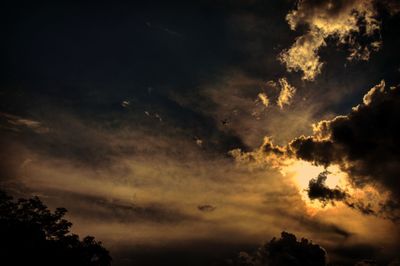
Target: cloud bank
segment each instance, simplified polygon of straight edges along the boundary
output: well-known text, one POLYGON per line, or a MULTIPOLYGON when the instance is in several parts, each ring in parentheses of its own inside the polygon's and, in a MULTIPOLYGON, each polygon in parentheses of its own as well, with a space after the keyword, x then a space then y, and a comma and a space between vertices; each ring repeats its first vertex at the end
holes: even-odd
POLYGON ((353 185, 361 187, 371 184, 391 192, 391 199, 398 201, 400 197, 400 181, 398 177, 400 170, 398 162, 400 154, 398 148, 400 143, 398 122, 400 117, 400 89, 396 87, 386 87, 383 81, 371 89, 363 98, 363 102, 354 108, 348 115, 338 116, 331 120, 322 121, 314 126, 314 135, 308 137, 302 136, 292 141, 289 145, 289 149, 297 158, 312 162, 319 165, 327 166, 333 164, 337 164, 348 174, 353 185))
POLYGON ((270 138, 265 138, 262 146, 256 151, 249 153, 243 153, 239 150, 234 150, 231 154, 239 160, 250 162, 267 163, 279 168, 285 167, 285 163, 292 159, 307 161, 315 165, 324 167, 337 166, 347 174, 351 187, 361 189, 371 187, 382 193, 380 199, 370 197, 370 202, 375 202, 375 210, 366 202, 359 201, 355 198, 350 199, 348 193, 338 188, 334 189, 325 186, 327 172, 323 172, 316 178, 310 181, 308 191, 309 199, 318 199, 324 204, 335 201, 343 201, 350 207, 358 210, 366 214, 374 214, 394 220, 398 220, 399 216, 400 203, 400 166, 398 162, 400 156, 400 152, 397 148, 400 144, 400 134, 398 123, 400 116, 400 87, 387 87, 383 80, 367 92, 363 98, 363 102, 352 109, 349 114, 335 117, 333 119, 320 121, 313 126, 313 136, 301 136, 294 139, 285 146, 274 145, 270 138))

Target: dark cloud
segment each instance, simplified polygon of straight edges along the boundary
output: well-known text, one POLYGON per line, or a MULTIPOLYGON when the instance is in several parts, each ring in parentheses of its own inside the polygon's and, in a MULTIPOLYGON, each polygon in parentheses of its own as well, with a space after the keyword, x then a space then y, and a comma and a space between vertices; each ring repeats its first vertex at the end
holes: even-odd
POLYGON ((199 220, 199 217, 194 217, 181 211, 175 207, 159 203, 137 204, 133 202, 124 201, 107 197, 70 192, 53 190, 54 191, 45 191, 45 194, 52 197, 52 205, 63 204, 76 217, 112 222, 113 221, 124 223, 133 224, 146 221, 151 223, 168 224, 175 224, 190 221, 199 220))
POLYGON ((307 191, 308 197, 312 200, 317 199, 323 203, 325 205, 329 203, 334 203, 334 201, 341 201, 347 198, 348 197, 347 193, 343 191, 339 188, 337 187, 333 189, 328 188, 325 184, 326 178, 327 180, 328 171, 324 171, 317 176, 319 177, 314 178, 309 181, 309 187, 307 191))
POLYGON ((329 235, 331 239, 337 238, 346 239, 350 238, 353 234, 351 232, 344 228, 335 224, 330 223, 321 221, 318 219, 314 217, 308 217, 304 215, 302 216, 294 216, 296 215, 290 216, 290 215, 287 217, 292 217, 293 221, 299 223, 301 229, 302 228, 308 229, 319 235, 329 235))
POLYGON ((199 211, 206 212, 213 212, 216 208, 217 207, 207 204, 203 205, 200 205, 197 207, 199 211))
MULTIPOLYGON (((320 218, 313 216, 309 216, 302 213, 289 212, 285 210, 279 209, 274 210, 278 216, 282 218, 289 219, 290 225, 291 230, 298 230, 302 229, 305 230, 309 230, 319 236, 326 236, 332 240, 339 241, 346 240, 350 238, 354 235, 353 232, 337 224, 322 220, 320 218)), ((283 198, 283 195, 279 196, 283 198)))
MULTIPOLYGON (((400 117, 400 88, 386 87, 383 81, 365 95, 362 103, 356 107, 347 116, 339 116, 331 120, 319 122, 315 127, 314 135, 307 137, 302 136, 292 141, 288 146, 289 152, 301 159, 325 166, 336 164, 349 175, 350 180, 354 186, 359 187, 370 185, 390 192, 392 201, 398 202, 400 198, 400 166, 398 162, 400 155, 400 128, 398 124, 400 117)), ((311 196, 316 198, 337 199, 344 199, 346 195, 337 190, 326 190, 323 185, 324 177, 323 176, 309 184, 312 185, 311 196)), ((392 202, 390 206, 398 206, 392 202)))
POLYGON ((389 201, 382 203, 378 206, 379 210, 374 210, 374 206, 370 203, 363 202, 362 200, 352 197, 349 193, 337 186, 334 188, 330 188, 325 185, 325 182, 329 173, 326 169, 324 172, 320 173, 317 177, 310 180, 307 191, 308 197, 312 200, 316 200, 320 201, 323 205, 324 208, 328 203, 335 205, 335 201, 342 202, 351 208, 359 211, 365 215, 372 215, 390 219, 394 221, 398 220, 399 218, 396 213, 396 209, 399 207, 392 201, 389 201))
MULTIPOLYGON (((367 215, 377 215, 377 213, 373 208, 371 203, 365 203, 360 200, 358 201, 353 202, 349 201, 345 201, 345 204, 349 207, 356 210, 360 211, 362 214, 367 215)), ((385 207, 383 207, 387 204, 382 204, 382 210, 378 212, 383 214, 382 218, 388 218, 394 221, 398 220, 398 219, 397 215, 394 215, 395 210, 388 211, 390 212, 385 211, 385 207)))
POLYGON ((351 185, 357 188, 373 187, 381 192, 386 192, 385 196, 372 198, 368 196, 362 199, 354 197, 344 190, 338 187, 329 189, 325 184, 328 172, 324 172, 309 182, 308 195, 310 199, 317 199, 325 205, 337 201, 341 201, 349 207, 357 210, 364 214, 382 217, 397 221, 400 216, 400 181, 398 177, 400 173, 400 168, 398 163, 400 142, 398 121, 400 117, 400 88, 393 86, 388 88, 383 80, 364 95, 362 103, 353 108, 348 115, 337 116, 330 120, 323 120, 313 125, 314 134, 310 136, 301 136, 296 138, 284 147, 273 144, 270 138, 266 137, 263 144, 256 152, 248 153, 243 153, 233 150, 232 155, 236 158, 248 161, 260 161, 260 156, 278 168, 282 166, 280 161, 294 157, 326 168, 332 165, 338 165, 348 176, 351 185))
POLYGON ((167 149, 163 149, 168 142, 172 143, 178 139, 183 139, 187 146, 193 135, 198 135, 205 139, 200 149, 196 148, 200 156, 214 156, 222 154, 235 147, 245 147, 240 139, 231 132, 220 131, 214 120, 210 118, 180 106, 171 100, 163 99, 168 103, 159 103, 157 109, 153 113, 162 113, 166 121, 161 122, 157 119, 148 119, 143 111, 147 108, 142 104, 135 105, 138 110, 126 113, 114 112, 100 115, 98 114, 88 117, 70 113, 64 109, 56 108, 48 114, 39 114, 46 123, 10 114, 0 113, 0 136, 4 143, 4 149, 12 149, 12 142, 18 143, 19 149, 29 150, 44 157, 55 159, 67 160, 77 165, 106 168, 124 157, 137 155, 144 156, 165 153, 176 158, 188 158, 193 147, 187 147, 172 145, 167 149))

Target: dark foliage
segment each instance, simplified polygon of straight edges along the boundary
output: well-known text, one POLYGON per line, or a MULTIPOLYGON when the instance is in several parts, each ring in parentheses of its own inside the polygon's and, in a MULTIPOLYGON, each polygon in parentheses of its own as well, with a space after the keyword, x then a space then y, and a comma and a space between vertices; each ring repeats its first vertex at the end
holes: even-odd
POLYGON ((245 252, 241 252, 235 264, 237 266, 326 266, 326 253, 319 245, 313 244, 303 237, 299 242, 295 235, 282 231, 280 239, 273 238, 272 240, 259 248, 258 251, 251 255, 245 252))
POLYGON ((57 208, 53 213, 44 205, 38 197, 34 197, 30 199, 20 199, 16 201, 5 193, 0 190, 0 264, 7 261, 7 265, 57 265, 62 266, 66 265, 87 266, 107 266, 111 264, 111 258, 108 251, 102 246, 101 242, 97 241, 91 236, 87 236, 80 240, 78 235, 69 233, 72 223, 63 218, 67 211, 65 208, 57 208))

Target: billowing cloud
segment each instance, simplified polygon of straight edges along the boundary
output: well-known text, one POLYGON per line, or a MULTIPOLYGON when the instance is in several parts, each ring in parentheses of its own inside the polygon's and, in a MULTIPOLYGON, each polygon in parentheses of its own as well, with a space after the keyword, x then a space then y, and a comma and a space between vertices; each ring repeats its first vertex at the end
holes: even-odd
POLYGON ((322 165, 338 164, 342 170, 348 173, 354 185, 360 187, 370 184, 376 184, 380 187, 390 191, 394 199, 400 199, 400 184, 398 176, 400 172, 398 161, 400 154, 398 148, 400 143, 398 122, 400 118, 400 89, 392 87, 388 89, 382 81, 381 83, 374 87, 364 96, 363 103, 354 108, 349 115, 335 117, 334 119, 320 122, 314 126, 315 135, 307 137, 302 136, 294 140, 289 144, 290 150, 296 157, 322 165))
POLYGON ((325 183, 328 172, 324 172, 309 182, 308 195, 311 199, 316 199, 325 204, 340 200, 349 207, 360 211, 364 214, 371 214, 394 220, 399 219, 400 201, 400 168, 398 161, 400 154, 397 148, 400 144, 400 132, 397 124, 400 118, 400 87, 386 87, 384 80, 367 92, 363 98, 363 102, 352 109, 349 114, 335 117, 329 120, 323 120, 313 126, 314 134, 310 136, 301 136, 294 139, 285 146, 274 145, 270 138, 265 138, 260 148, 252 152, 243 152, 235 149, 231 153, 238 161, 253 162, 257 164, 269 164, 281 170, 291 164, 293 159, 307 161, 317 166, 327 168, 333 166, 338 166, 340 170, 348 176, 349 186, 356 189, 362 189, 366 192, 362 195, 353 195, 340 188, 328 188, 325 183))
POLYGON ((377 19, 378 15, 375 0, 345 0, 335 1, 305 0, 297 2, 297 6, 287 14, 286 19, 291 29, 295 30, 301 26, 305 26, 306 30, 305 34, 298 37, 293 45, 288 49, 282 51, 278 58, 286 67, 288 71, 299 71, 303 72, 303 80, 313 80, 319 74, 324 63, 320 61, 319 52, 320 48, 326 46, 328 40, 335 40, 337 44, 345 46, 349 50, 348 60, 368 60, 371 52, 379 50, 382 44, 380 34, 381 22, 377 19), (361 37, 369 40, 360 42, 361 37))
MULTIPOLYGON (((343 190, 327 188, 324 184, 326 177, 326 172, 310 181, 308 194, 311 199, 318 199, 322 202, 328 202, 337 200, 344 201, 349 207, 359 210, 365 214, 379 214, 390 219, 396 220, 399 216, 400 185, 399 180, 400 168, 398 162, 400 155, 398 148, 400 144, 400 132, 397 124, 400 118, 400 89, 396 87, 386 87, 383 81, 371 89, 364 97, 362 103, 352 109, 348 115, 338 116, 330 120, 321 121, 314 125, 314 134, 310 136, 302 136, 293 140, 285 147, 275 146, 268 141, 263 146, 272 148, 262 150, 266 159, 278 155, 284 157, 301 159, 325 167, 336 165, 348 175, 350 183, 354 188, 362 188, 373 187, 379 191, 385 192, 380 201, 375 198, 370 201, 375 202, 375 208, 368 203, 358 201, 354 199, 348 200, 348 195, 343 190)), ((258 153, 258 157, 263 156, 258 153)))
POLYGON ((295 42, 291 48, 282 52, 279 56, 279 60, 286 65, 286 67, 289 72, 294 71, 302 71, 303 73, 302 79, 307 80, 313 80, 321 71, 323 64, 320 60, 318 53, 319 47, 327 45, 322 37, 317 34, 313 33, 309 33, 305 35, 298 37, 295 42))

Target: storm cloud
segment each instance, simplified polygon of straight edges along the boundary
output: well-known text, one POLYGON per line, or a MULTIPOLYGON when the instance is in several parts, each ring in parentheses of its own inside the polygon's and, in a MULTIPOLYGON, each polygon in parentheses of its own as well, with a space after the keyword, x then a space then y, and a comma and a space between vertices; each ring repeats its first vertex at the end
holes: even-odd
POLYGON ((400 144, 400 133, 398 123, 400 116, 400 89, 396 87, 387 87, 383 81, 371 89, 364 97, 362 103, 352 109, 351 114, 336 117, 330 120, 322 121, 315 125, 313 136, 306 137, 302 136, 292 141, 289 145, 289 152, 293 153, 297 158, 312 162, 318 165, 327 166, 333 164, 339 165, 341 169, 347 173, 353 185, 357 187, 362 187, 368 185, 373 185, 390 192, 393 200, 398 201, 400 197, 400 166, 398 162, 400 155, 398 148, 400 144))
POLYGON ((309 162, 314 165, 323 167, 338 166, 347 176, 351 186, 358 189, 372 187, 378 191, 382 192, 381 196, 369 194, 370 201, 364 201, 352 196, 346 191, 341 188, 329 188, 325 184, 329 171, 322 172, 317 178, 310 177, 307 192, 310 199, 316 199, 325 205, 337 201, 342 201, 349 207, 360 211, 365 214, 371 214, 395 220, 399 218, 400 181, 398 177, 400 173, 399 159, 400 133, 398 123, 400 116, 400 88, 395 86, 386 86, 383 80, 365 94, 361 103, 353 108, 349 114, 337 116, 329 120, 323 120, 313 125, 313 135, 297 137, 284 146, 275 145, 270 137, 264 138, 264 142, 257 150, 250 152, 244 152, 239 149, 231 151, 231 155, 239 161, 258 164, 268 164, 280 169, 284 168, 293 158, 309 162), (373 201, 375 206, 370 205, 373 201))

